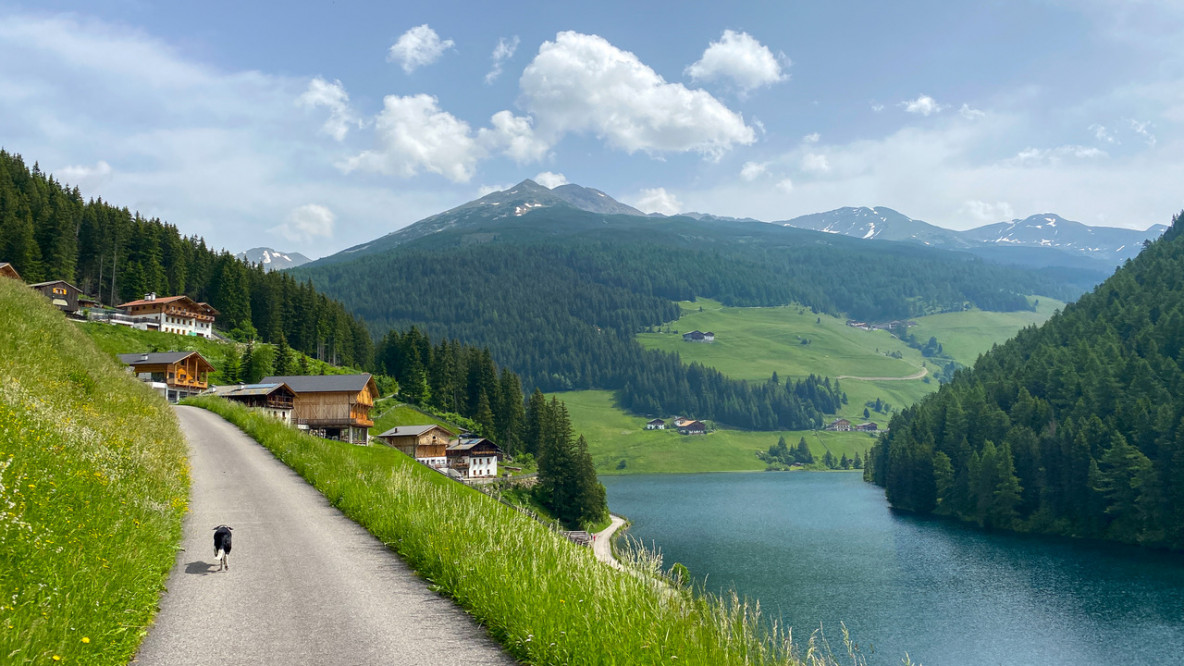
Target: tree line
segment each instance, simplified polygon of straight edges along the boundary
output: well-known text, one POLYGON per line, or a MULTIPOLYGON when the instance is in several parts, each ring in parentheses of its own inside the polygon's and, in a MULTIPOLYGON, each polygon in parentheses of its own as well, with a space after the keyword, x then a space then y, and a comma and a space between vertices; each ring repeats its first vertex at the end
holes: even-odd
POLYGON ((891 419, 890 430, 872 450, 864 475, 885 488, 889 501, 898 508, 953 517, 991 527, 1107 539, 1177 549, 1184 549, 1184 239, 1184 220, 1178 214, 1165 234, 1094 290, 1038 328, 1029 327, 979 359, 972 370, 961 370, 941 390, 891 419))
POLYGON ((374 350, 367 328, 339 302, 327 298, 306 281, 299 282, 287 273, 267 272, 224 251, 211 250, 199 236, 183 236, 175 226, 98 200, 84 201, 77 188, 67 188, 35 165, 28 167, 20 156, 0 150, 0 260, 12 263, 28 283, 64 279, 108 306, 139 299, 151 291, 163 295, 186 295, 219 310, 218 327, 239 333, 237 337, 275 343, 282 338, 296 350, 342 365, 368 367, 374 350))

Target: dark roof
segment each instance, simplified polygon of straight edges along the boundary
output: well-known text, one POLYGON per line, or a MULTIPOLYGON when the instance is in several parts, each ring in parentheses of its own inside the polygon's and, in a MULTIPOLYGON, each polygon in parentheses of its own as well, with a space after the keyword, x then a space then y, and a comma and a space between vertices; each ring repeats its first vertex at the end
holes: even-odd
POLYGON ((75 291, 82 292, 79 288, 64 280, 54 280, 50 281, 27 285, 32 288, 39 288, 51 285, 58 284, 64 284, 69 287, 75 291))
POLYGON ((646 422, 650 424, 657 423, 666 423, 662 420, 664 419, 656 418, 646 422))
POLYGON ((127 365, 146 365, 169 364, 176 363, 198 352, 194 351, 176 352, 136 353, 118 355, 119 360, 127 365))
POLYGON ((441 429, 451 437, 455 434, 450 432, 447 428, 434 424, 423 425, 397 426, 377 436, 381 437, 402 436, 417 436, 434 429, 441 429))
POLYGON ((237 387, 233 390, 225 394, 225 397, 266 396, 282 388, 288 388, 289 393, 292 390, 282 383, 271 383, 244 385, 237 387))
POLYGON ((457 443, 447 447, 447 452, 463 452, 470 451, 480 445, 486 444, 492 447, 500 453, 500 448, 493 442, 485 438, 461 438, 457 443))
POLYGON ((285 383, 297 394, 308 392, 351 392, 356 393, 364 390, 373 377, 368 373, 347 375, 318 375, 296 376, 272 376, 263 378, 260 383, 285 383))

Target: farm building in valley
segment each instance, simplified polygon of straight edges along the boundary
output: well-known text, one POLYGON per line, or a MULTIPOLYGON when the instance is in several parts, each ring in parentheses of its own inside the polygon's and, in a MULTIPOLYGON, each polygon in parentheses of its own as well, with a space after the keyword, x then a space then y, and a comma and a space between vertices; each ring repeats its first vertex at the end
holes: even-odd
POLYGON ((241 403, 248 407, 259 410, 285 423, 291 423, 295 397, 294 392, 286 383, 273 383, 225 386, 215 388, 215 394, 226 399, 241 403))
POLYGON ((53 305, 70 316, 76 316, 80 308, 79 301, 81 290, 73 285, 63 280, 56 280, 29 285, 29 286, 45 295, 53 305))
POLYGON ((687 342, 693 342, 710 343, 714 342, 714 332, 703 332, 696 330, 687 333, 683 334, 682 339, 687 342))
POLYGON ((123 314, 108 314, 99 318, 113 324, 119 324, 145 330, 153 330, 183 335, 213 338, 213 325, 219 312, 207 303, 195 301, 186 296, 157 297, 155 293, 147 293, 143 299, 124 303, 118 306, 123 314))
POLYGON ((214 370, 213 366, 196 351, 166 352, 121 354, 117 357, 141 380, 151 384, 166 397, 171 404, 184 398, 200 394, 208 388, 208 374, 214 370))
POLYGON ((399 450, 418 461, 435 469, 441 469, 447 466, 448 460, 446 450, 456 435, 444 427, 433 425, 422 425, 397 426, 378 435, 379 440, 399 450))
POLYGON ((701 435, 706 434, 707 429, 705 424, 703 422, 696 420, 687 420, 677 427, 679 434, 684 435, 701 435))
POLYGON ((831 431, 846 432, 850 431, 854 428, 849 420, 840 418, 825 427, 825 430, 831 431))
POLYGON ((293 422, 297 427, 324 438, 364 444, 368 441, 368 428, 374 426, 369 414, 378 396, 377 384, 369 373, 346 375, 272 376, 261 379, 261 384, 284 383, 296 394, 292 416, 293 422))
POLYGON ((665 422, 661 419, 655 419, 650 420, 646 423, 645 428, 647 430, 664 430, 666 426, 665 422))

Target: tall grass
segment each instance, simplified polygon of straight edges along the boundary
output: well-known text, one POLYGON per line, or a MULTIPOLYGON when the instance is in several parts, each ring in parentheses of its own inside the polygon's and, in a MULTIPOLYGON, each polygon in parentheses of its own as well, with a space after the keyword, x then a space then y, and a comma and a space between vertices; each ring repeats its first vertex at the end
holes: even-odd
MULTIPOLYGON (((733 596, 721 600, 672 587, 653 575, 658 565, 655 559, 637 555, 635 565, 646 573, 622 574, 596 560, 590 549, 575 546, 542 525, 385 447, 357 447, 310 437, 237 405, 217 398, 199 397, 187 402, 215 411, 240 427, 321 491, 332 503, 394 549, 437 590, 458 602, 520 661, 542 664, 796 664, 787 635, 761 622, 759 607, 733 596)), ((802 659, 814 664, 832 663, 828 655, 808 644, 802 659)))
POLYGON ((0 663, 126 664, 132 656, 152 616, 167 575, 174 562, 188 490, 186 447, 174 415, 165 401, 113 363, 40 295, 16 280, 0 279, 0 648, 0 663))

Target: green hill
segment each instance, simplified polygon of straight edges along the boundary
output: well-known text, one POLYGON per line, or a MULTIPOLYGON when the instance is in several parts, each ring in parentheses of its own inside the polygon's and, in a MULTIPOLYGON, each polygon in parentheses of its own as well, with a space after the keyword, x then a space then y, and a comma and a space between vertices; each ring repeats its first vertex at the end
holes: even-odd
POLYGON ((175 556, 188 495, 186 448, 175 417, 165 401, 125 372, 37 293, 18 281, 0 278, 0 462, 0 589, 3 593, 0 633, 0 652, 5 663, 47 663, 128 664, 152 616, 175 556))
POLYGON ((990 351, 940 391, 892 420, 891 431, 876 448, 870 477, 885 488, 889 501, 900 509, 948 516, 994 527, 1110 539, 1178 549, 1184 548, 1184 237, 1184 215, 1180 215, 1166 233, 1097 288, 1038 328, 1027 327, 1014 339, 990 351))

